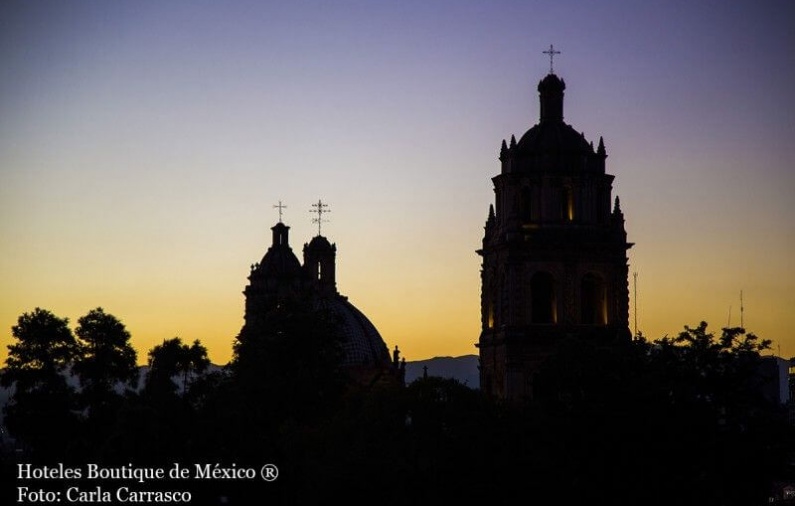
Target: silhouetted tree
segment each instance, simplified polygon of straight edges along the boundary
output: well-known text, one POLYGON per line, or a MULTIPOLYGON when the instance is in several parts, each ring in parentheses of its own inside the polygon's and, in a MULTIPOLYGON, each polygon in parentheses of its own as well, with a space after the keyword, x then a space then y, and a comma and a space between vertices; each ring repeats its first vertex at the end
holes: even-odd
POLYGON ((691 405, 711 406, 715 409, 731 409, 744 411, 750 404, 760 400, 760 368, 761 352, 770 348, 771 341, 762 340, 752 333, 747 333, 741 328, 723 328, 720 337, 707 331, 707 322, 701 322, 696 328, 687 327, 675 338, 666 337, 655 342, 651 350, 651 357, 666 367, 669 374, 672 402, 691 405))
POLYGON ((786 431, 781 410, 763 399, 760 374, 761 354, 770 344, 738 328, 726 328, 717 336, 707 330, 706 322, 694 328, 688 327, 675 338, 607 344, 574 339, 563 340, 555 353, 545 363, 538 378, 538 395, 533 402, 537 420, 543 424, 544 442, 537 451, 547 456, 546 467, 554 470, 558 487, 585 501, 618 504, 670 504, 674 503, 732 505, 763 503, 770 479, 781 464, 786 431))
POLYGON ((341 368, 341 358, 340 335, 332 319, 327 315, 299 301, 282 303, 267 314, 257 327, 247 326, 242 330, 234 346, 234 355, 230 367, 234 384, 240 388, 240 393, 249 398, 246 403, 261 405, 264 409, 259 414, 278 424, 290 420, 294 421, 313 417, 334 406, 342 390, 344 378, 341 368))
POLYGON ((195 340, 190 346, 185 345, 184 350, 184 357, 180 364, 182 375, 182 390, 186 395, 190 392, 190 388, 195 380, 203 375, 207 370, 210 364, 210 361, 208 356, 206 347, 203 346, 199 340, 195 340))
MULTIPOLYGON (((137 395, 131 397, 122 409, 103 449, 104 459, 119 462, 131 461, 162 464, 172 462, 176 455, 191 460, 190 449, 200 443, 202 436, 197 435, 196 428, 200 422, 197 411, 199 402, 210 396, 215 384, 206 380, 206 372, 209 365, 206 348, 197 340, 191 345, 185 345, 179 337, 165 340, 148 352, 148 369, 142 391, 137 395), (200 394, 194 394, 194 390, 200 390, 200 394)), ((196 457, 201 460, 207 458, 207 451, 196 457)))
POLYGON ((220 485, 231 498, 244 502, 253 495, 277 502, 283 492, 286 497, 306 484, 304 476, 321 447, 309 448, 304 444, 325 428, 341 405, 345 379, 341 366, 340 336, 334 322, 325 314, 298 300, 283 302, 262 315, 255 323, 249 322, 241 331, 234 345, 234 356, 228 367, 228 374, 218 387, 216 395, 210 396, 200 410, 201 438, 197 441, 218 461, 259 464, 265 456, 280 463, 280 478, 273 484, 254 483, 241 487, 220 485))
POLYGON ((665 398, 664 409, 659 410, 670 425, 661 435, 666 436, 664 452, 673 452, 680 459, 675 478, 694 500, 704 504, 741 505, 759 503, 765 500, 770 480, 783 461, 786 436, 785 419, 781 408, 765 399, 762 388, 765 380, 761 370, 761 352, 770 348, 770 341, 761 339, 741 328, 724 328, 719 335, 709 332, 706 321, 695 327, 687 327, 675 338, 662 338, 650 346, 649 360, 650 370, 657 383, 658 398, 665 398))
POLYGON ((180 374, 185 358, 185 346, 179 336, 171 339, 165 339, 163 343, 152 348, 148 354, 148 363, 149 369, 146 376, 145 385, 145 393, 150 396, 161 397, 177 396, 178 385, 173 380, 180 374))
POLYGON ((89 416, 94 416, 93 412, 118 397, 116 390, 117 385, 137 386, 138 372, 136 363, 137 353, 130 343, 130 335, 122 322, 99 307, 78 319, 78 326, 75 331, 78 337, 82 353, 77 357, 72 370, 78 375, 82 389, 82 396, 89 410, 89 416))
POLYGON ((155 346, 149 353, 149 370, 146 378, 145 389, 149 394, 162 395, 168 394, 175 395, 178 389, 182 396, 186 396, 189 392, 192 380, 194 381, 206 372, 210 364, 206 349, 199 340, 195 340, 191 345, 184 344, 179 337, 165 340, 161 345, 155 346), (174 382, 175 378, 180 378, 180 387, 174 382))
POLYGON ((28 444, 36 456, 62 456, 76 432, 78 417, 75 411, 75 389, 66 381, 70 366, 81 350, 68 326, 68 319, 58 317, 49 311, 37 307, 31 312, 22 314, 11 330, 16 342, 8 346, 9 354, 6 360, 6 367, 0 376, 0 383, 6 387, 13 386, 13 393, 9 405, 5 407, 5 422, 11 434, 28 444))

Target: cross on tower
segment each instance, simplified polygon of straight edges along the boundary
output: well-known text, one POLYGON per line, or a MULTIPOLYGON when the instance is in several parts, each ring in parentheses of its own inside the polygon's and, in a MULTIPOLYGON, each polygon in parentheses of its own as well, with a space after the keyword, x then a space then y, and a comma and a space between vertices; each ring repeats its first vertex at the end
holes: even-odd
POLYGON ((544 54, 548 54, 550 59, 550 74, 554 74, 553 65, 553 59, 556 54, 560 54, 560 51, 558 51, 554 50, 554 48, 552 44, 551 44, 548 50, 541 52, 544 54))
POLYGON ((279 219, 279 223, 282 223, 282 217, 283 209, 287 207, 286 205, 283 205, 281 200, 279 200, 277 205, 273 205, 273 208, 278 208, 279 219))
POLYGON ((313 209, 308 212, 312 213, 316 213, 318 218, 313 218, 312 221, 313 223, 317 223, 318 227, 318 236, 322 235, 321 234, 321 226, 324 221, 328 223, 328 220, 324 220, 321 216, 325 213, 329 213, 330 211, 327 204, 322 203, 322 200, 319 199, 317 203, 312 205, 313 209))

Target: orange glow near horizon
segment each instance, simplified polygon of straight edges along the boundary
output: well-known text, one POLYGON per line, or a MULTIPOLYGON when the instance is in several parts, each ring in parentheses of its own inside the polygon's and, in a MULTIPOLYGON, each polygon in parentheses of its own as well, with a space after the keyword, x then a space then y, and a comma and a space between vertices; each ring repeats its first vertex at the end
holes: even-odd
MULTIPOLYGON (((57 316, 69 318, 71 326, 92 308, 99 306, 121 319, 131 333, 140 364, 145 364, 148 350, 165 339, 178 336, 187 341, 199 339, 209 350, 211 360, 217 364, 227 363, 231 357, 233 341, 242 325, 244 276, 239 276, 237 284, 227 281, 218 287, 185 286, 190 298, 153 283, 132 294, 124 287, 111 287, 96 296, 74 292, 38 297, 35 291, 10 298, 4 293, 0 305, 0 318, 8 329, 7 334, 19 315, 38 306, 53 311, 57 316), (21 295, 30 302, 24 308, 20 303, 21 295)), ((370 284, 381 276, 377 272, 370 275, 363 273, 353 279, 342 279, 342 286, 351 286, 351 291, 340 290, 376 325, 391 350, 397 344, 408 361, 441 356, 455 356, 478 353, 474 346, 479 334, 479 285, 476 274, 440 290, 418 283, 401 289, 418 292, 408 298, 405 293, 375 292, 366 297, 360 283, 370 284)), ((729 294, 711 301, 700 299, 697 287, 690 294, 667 276, 657 279, 650 273, 641 272, 639 328, 650 339, 678 333, 685 325, 694 326, 705 319, 714 333, 728 325, 739 326, 739 289, 736 302, 729 294), (659 290, 651 291, 653 284, 660 286, 659 290), (727 320, 732 306, 732 321, 727 320)), ((759 287, 744 290, 745 320, 746 328, 760 337, 774 339, 773 352, 788 356, 795 353, 782 327, 767 322, 786 322, 793 317, 772 303, 779 294, 772 288, 760 294, 759 287)), ((4 346, 0 353, 0 360, 5 360, 7 351, 4 346)), ((471 267, 478 268, 476 259, 471 267)))
MULTIPOLYGON (((79 279, 56 264, 34 264, 13 274, 23 281, 15 292, 0 292, 0 319, 10 337, 10 328, 21 314, 39 306, 69 319, 72 327, 78 318, 98 306, 121 319, 131 333, 140 364, 146 363, 147 351, 167 338, 180 337, 188 342, 198 338, 208 347, 211 360, 219 365, 230 361, 234 339, 242 325, 247 266, 262 256, 267 246, 263 246, 245 262, 221 258, 206 260, 202 270, 186 270, 189 258, 169 262, 142 275, 138 270, 121 268, 111 274, 113 267, 97 262, 92 267, 106 275, 79 279)), ((480 259, 471 247, 469 256, 464 245, 442 243, 425 248, 414 258, 407 254, 386 270, 377 258, 396 245, 383 244, 372 251, 350 251, 346 244, 339 244, 337 276, 339 290, 372 321, 391 350, 397 344, 408 360, 478 353, 475 347, 480 331, 480 259), (459 259, 444 263, 443 258, 459 259)), ((739 326, 739 289, 733 290, 731 279, 720 269, 731 268, 730 262, 715 262, 702 266, 702 277, 687 270, 693 259, 673 255, 667 264, 639 270, 639 329, 650 339, 678 333, 685 325, 694 326, 705 319, 714 333, 728 324, 739 326), (727 320, 730 306, 734 308, 731 321, 727 320), (713 294, 713 299, 705 299, 704 294, 713 294)), ((786 278, 766 285, 747 284, 744 288, 745 323, 748 330, 775 341, 773 352, 787 356, 795 352, 785 330, 793 327, 792 315, 776 301, 788 297, 786 278)), ((293 249, 303 242, 293 233, 293 249)), ((4 360, 8 352, 4 345, 0 351, 0 360, 4 360)), ((631 299, 631 322, 634 316, 634 303, 631 299)))

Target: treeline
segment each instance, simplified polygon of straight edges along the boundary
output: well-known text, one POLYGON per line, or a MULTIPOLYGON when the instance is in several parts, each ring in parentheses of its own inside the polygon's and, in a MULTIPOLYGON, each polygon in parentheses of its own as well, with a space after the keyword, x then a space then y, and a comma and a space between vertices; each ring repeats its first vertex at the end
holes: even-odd
POLYGON ((449 379, 427 377, 404 387, 388 375, 365 383, 353 380, 340 365, 339 339, 334 320, 300 305, 281 305, 235 338, 233 361, 220 372, 209 373, 206 351, 198 341, 190 345, 172 338, 149 352, 149 370, 142 389, 136 389, 135 353, 122 323, 98 308, 79 320, 73 336, 67 321, 39 308, 22 316, 12 330, 14 340, 0 381, 16 389, 5 411, 7 428, 27 448, 21 461, 151 465, 214 463, 258 468, 271 462, 280 468, 277 481, 209 481, 191 484, 194 504, 251 504, 252 497, 269 504, 318 504, 341 499, 350 504, 505 504, 520 501, 553 504, 669 505, 673 504, 750 505, 767 503, 772 480, 792 477, 786 465, 793 437, 782 408, 761 395, 760 353, 771 344, 739 328, 724 329, 716 336, 703 323, 672 338, 604 344, 571 338, 563 341, 538 374, 533 396, 520 405, 506 405, 449 379), (71 374, 80 381, 75 387, 66 380, 71 374))
POLYGON ((206 374, 210 364, 205 347, 197 340, 190 345, 182 343, 180 338, 167 339, 148 352, 148 370, 141 389, 136 351, 130 344, 130 334, 120 320, 100 307, 92 310, 77 320, 77 327, 72 332, 67 318, 61 318, 46 310, 39 308, 20 316, 11 330, 14 341, 8 348, 8 356, 0 377, 0 385, 12 389, 11 401, 4 408, 4 425, 17 441, 21 453, 37 461, 82 461, 108 458, 119 453, 121 423, 129 423, 128 414, 136 409, 164 407, 179 399, 180 403, 196 406, 199 395, 214 378, 206 374))

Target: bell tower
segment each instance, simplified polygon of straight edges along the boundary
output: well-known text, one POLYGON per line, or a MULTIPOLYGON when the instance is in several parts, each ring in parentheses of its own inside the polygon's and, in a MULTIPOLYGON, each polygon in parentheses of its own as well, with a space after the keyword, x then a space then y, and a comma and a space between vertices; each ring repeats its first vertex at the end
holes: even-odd
POLYGON ((564 81, 551 72, 538 83, 540 103, 538 123, 527 131, 518 141, 512 136, 509 142, 503 141, 499 155, 501 170, 493 179, 495 203, 489 207, 482 247, 477 253, 482 257, 481 280, 481 331, 478 344, 481 370, 481 388, 492 395, 516 401, 532 397, 535 375, 543 362, 564 338, 578 337, 606 343, 630 338, 628 319, 629 304, 627 251, 633 244, 628 243, 618 197, 612 198, 613 176, 605 172, 607 154, 604 142, 600 137, 597 147, 563 120, 564 81))
POLYGON ((318 235, 313 238, 309 243, 305 244, 303 249, 304 263, 304 267, 309 284, 316 295, 332 295, 337 294, 335 268, 336 244, 331 244, 325 237, 318 235))

